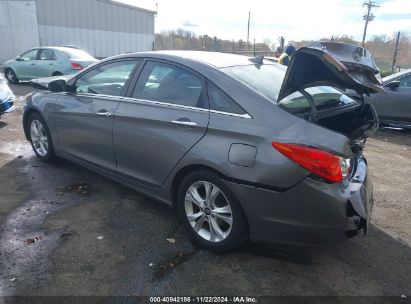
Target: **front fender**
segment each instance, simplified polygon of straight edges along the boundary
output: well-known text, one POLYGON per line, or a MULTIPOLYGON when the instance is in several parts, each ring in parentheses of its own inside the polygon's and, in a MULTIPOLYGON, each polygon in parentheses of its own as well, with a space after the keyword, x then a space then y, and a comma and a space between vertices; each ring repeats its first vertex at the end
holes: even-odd
POLYGON ((55 141, 54 112, 56 102, 59 96, 50 92, 35 92, 30 94, 25 97, 25 102, 23 116, 23 127, 26 139, 30 140, 29 132, 28 127, 28 119, 33 112, 38 113, 42 117, 46 124, 50 132, 54 144, 55 141))

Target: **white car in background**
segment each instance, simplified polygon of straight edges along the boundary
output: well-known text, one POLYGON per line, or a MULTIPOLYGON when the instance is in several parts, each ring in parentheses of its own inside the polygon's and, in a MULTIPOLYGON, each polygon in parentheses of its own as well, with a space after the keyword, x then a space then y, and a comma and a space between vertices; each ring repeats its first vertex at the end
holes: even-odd
POLYGON ((8 85, 7 82, 2 75, 1 73, 0 75, 0 117, 5 113, 12 112, 14 109, 13 103, 15 99, 15 97, 8 85))

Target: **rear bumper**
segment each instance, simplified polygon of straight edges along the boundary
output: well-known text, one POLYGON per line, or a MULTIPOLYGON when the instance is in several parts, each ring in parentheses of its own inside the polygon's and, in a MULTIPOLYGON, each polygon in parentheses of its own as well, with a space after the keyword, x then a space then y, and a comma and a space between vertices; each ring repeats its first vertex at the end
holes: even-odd
POLYGON ((334 184, 329 184, 309 178, 307 178, 292 188, 284 192, 278 192, 232 182, 227 182, 243 207, 249 224, 251 240, 299 245, 317 246, 338 243, 356 234, 361 229, 367 230, 372 203, 373 195, 372 181, 369 176, 365 159, 359 156, 350 178, 342 183, 334 184))

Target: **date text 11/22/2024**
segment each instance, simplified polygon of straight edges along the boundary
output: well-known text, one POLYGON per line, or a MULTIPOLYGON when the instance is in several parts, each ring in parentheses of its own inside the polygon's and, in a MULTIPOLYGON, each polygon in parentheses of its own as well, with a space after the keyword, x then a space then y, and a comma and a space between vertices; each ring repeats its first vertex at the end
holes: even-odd
POLYGON ((211 296, 207 296, 191 297, 179 296, 181 297, 150 297, 150 303, 258 303, 257 299, 254 297, 235 296, 231 297, 218 296, 218 297, 211 296))

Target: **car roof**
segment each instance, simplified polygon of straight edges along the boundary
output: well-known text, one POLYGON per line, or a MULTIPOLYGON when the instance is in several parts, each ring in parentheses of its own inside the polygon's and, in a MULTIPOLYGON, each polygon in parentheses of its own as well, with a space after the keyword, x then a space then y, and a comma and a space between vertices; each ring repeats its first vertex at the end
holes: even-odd
POLYGON ((131 53, 120 55, 114 57, 128 57, 132 56, 153 58, 169 60, 179 62, 185 62, 189 61, 194 62, 198 62, 212 66, 216 68, 220 68, 234 66, 245 65, 249 65, 254 64, 249 61, 249 57, 245 56, 227 53, 214 52, 198 51, 185 51, 175 50, 173 51, 157 51, 145 52, 131 53))
POLYGON ((28 50, 26 51, 25 52, 33 50, 48 49, 62 51, 80 51, 78 50, 86 52, 85 50, 81 49, 73 48, 73 47, 55 46, 39 46, 41 47, 36 47, 28 50))

